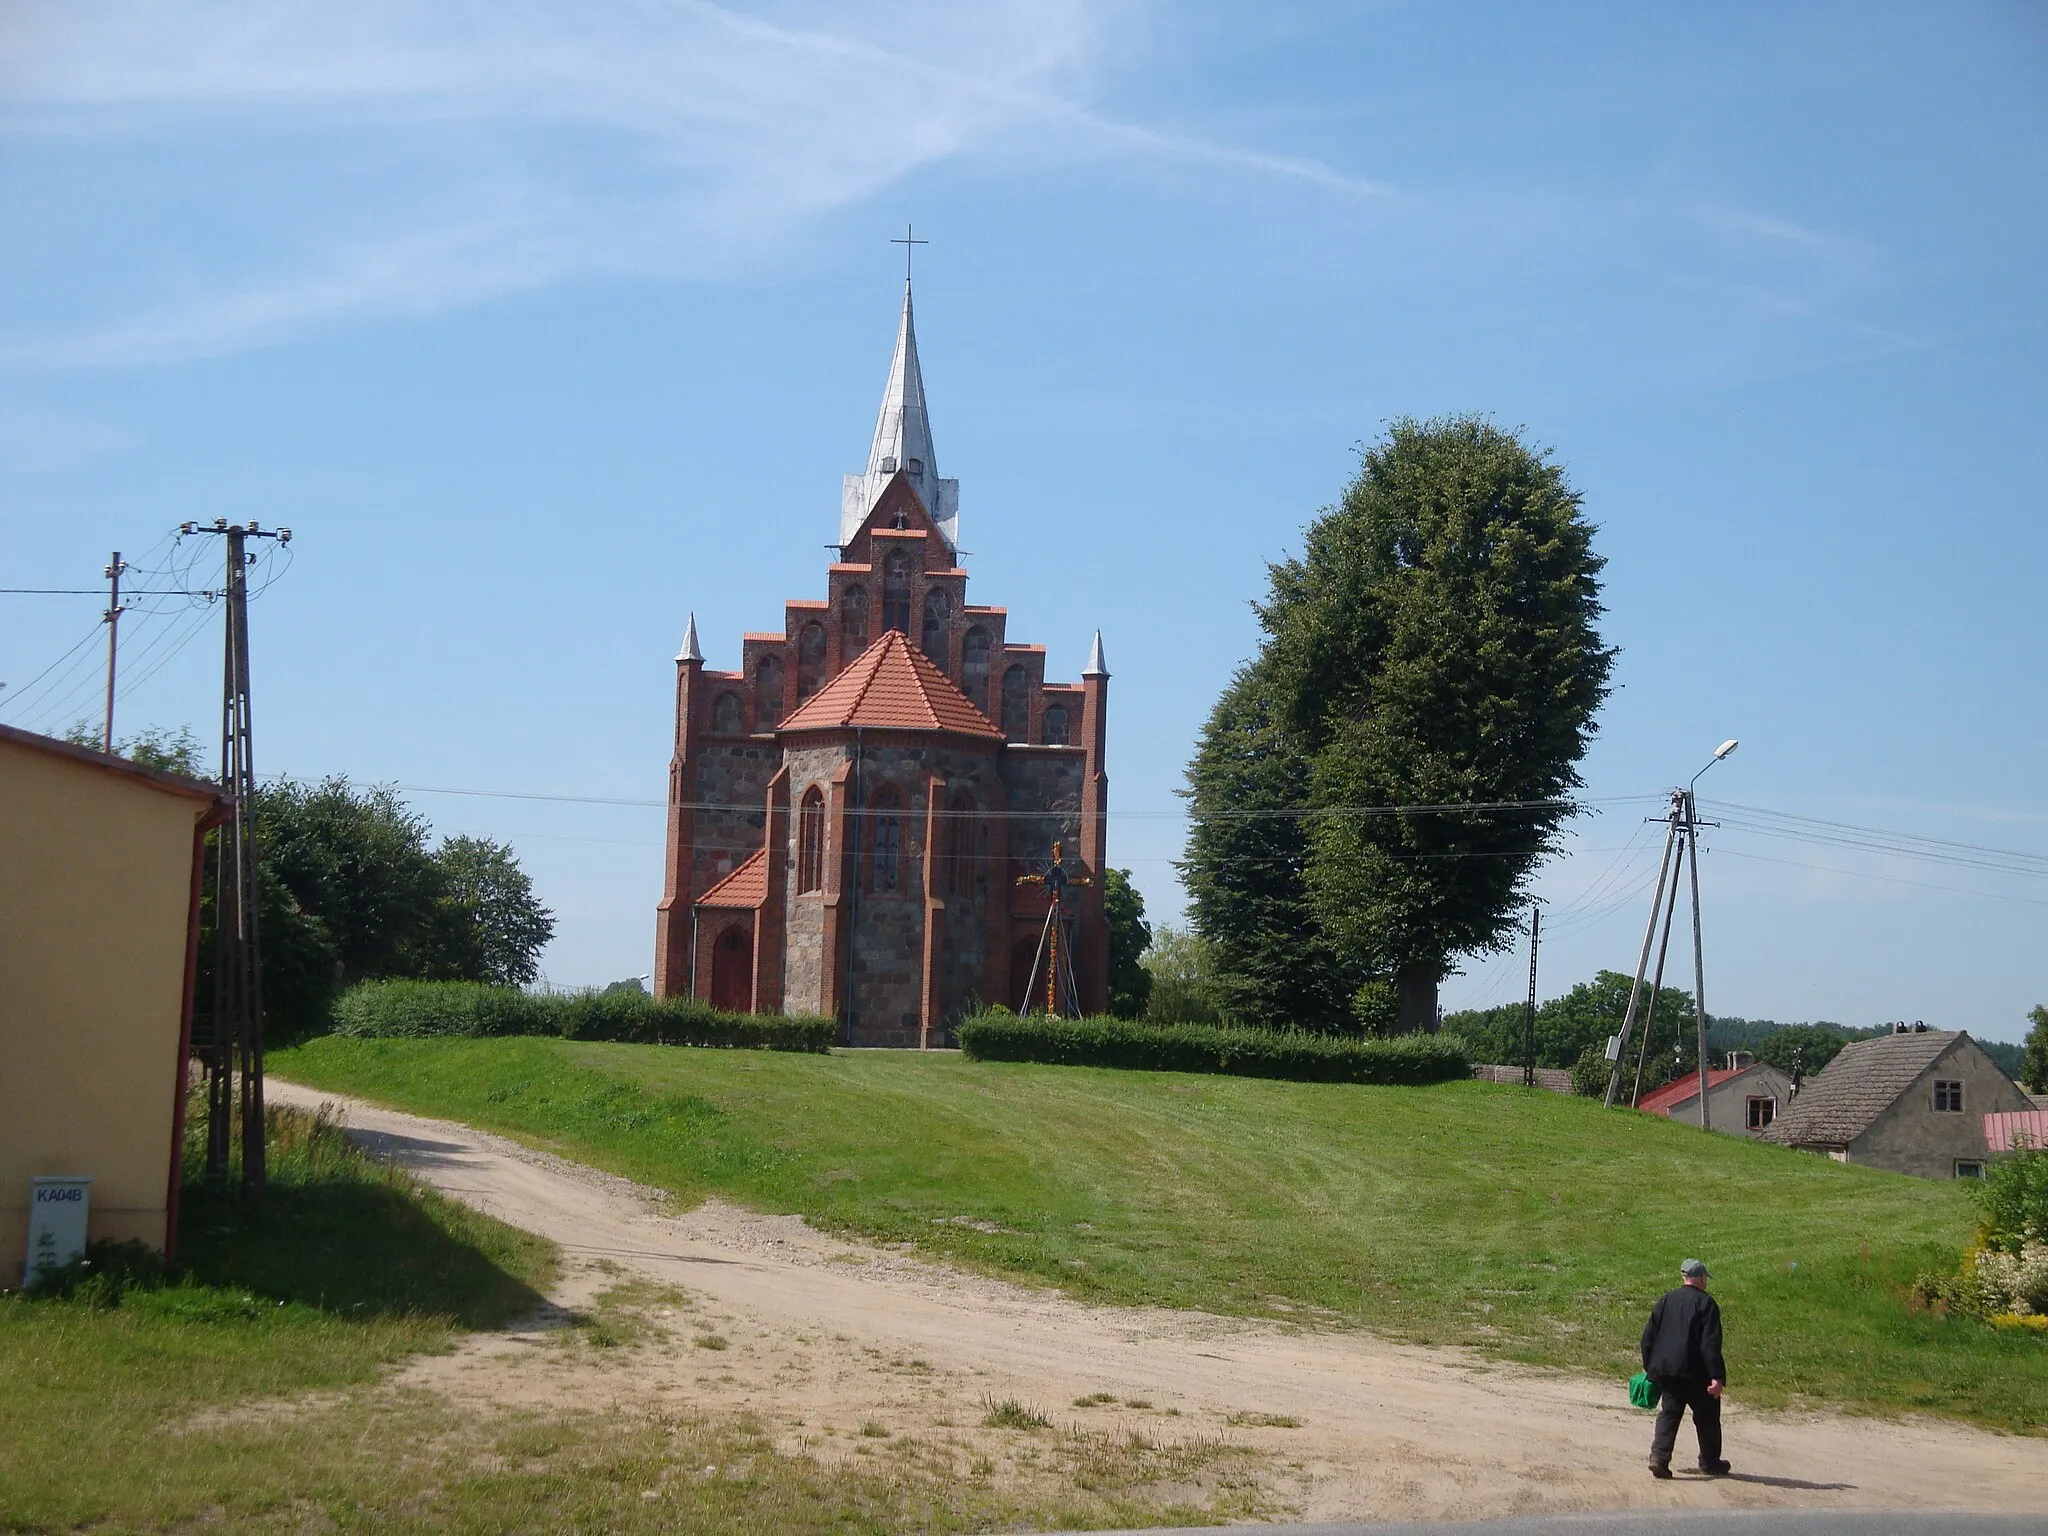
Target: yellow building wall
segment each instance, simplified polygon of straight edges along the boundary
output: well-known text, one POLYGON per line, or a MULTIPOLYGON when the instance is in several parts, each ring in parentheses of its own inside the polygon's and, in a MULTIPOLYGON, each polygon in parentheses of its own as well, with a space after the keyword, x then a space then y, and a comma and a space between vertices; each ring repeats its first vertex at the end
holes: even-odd
POLYGON ((91 1175, 89 1238, 164 1243, 195 826, 209 808, 204 802, 99 767, 0 739, 0 1283, 18 1284, 26 1250, 30 1178, 41 1175, 91 1175))

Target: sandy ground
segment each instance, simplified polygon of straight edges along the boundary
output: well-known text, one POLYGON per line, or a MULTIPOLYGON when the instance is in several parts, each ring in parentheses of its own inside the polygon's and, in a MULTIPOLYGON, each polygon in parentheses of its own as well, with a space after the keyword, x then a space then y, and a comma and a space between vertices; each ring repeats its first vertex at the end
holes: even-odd
MULTIPOLYGON (((273 1101, 340 1108, 357 1137, 452 1196, 562 1245, 566 1273, 555 1306, 578 1310, 627 1278, 683 1290, 646 1304, 657 1344, 632 1350, 627 1368, 577 1371, 543 1359, 546 1319, 412 1366, 408 1381, 491 1404, 643 1405, 705 1413, 748 1411, 786 1446, 829 1455, 870 1420, 896 1434, 935 1434, 979 1425, 988 1402, 1014 1398, 1068 1424, 1160 1438, 1209 1436, 1263 1451, 1269 1507, 1303 1520, 1446 1519, 1589 1509, 1710 1509, 1765 1506, 2048 1511, 2048 1444, 1925 1419, 1899 1422, 1750 1411, 1733 1395, 1723 1414, 1734 1477, 1654 1482, 1643 1469, 1651 1417, 1627 1406, 1621 1383, 1491 1363, 1464 1351, 1398 1345, 1362 1332, 1311 1331, 1182 1312, 1102 1308, 818 1234, 796 1217, 761 1217, 715 1201, 677 1216, 658 1193, 464 1126, 406 1115, 272 1080, 273 1101), (1101 1393, 1114 1401, 1068 1406, 1101 1393)), ((1674 1465, 1688 1466, 1693 1448, 1687 1427, 1674 1465)))

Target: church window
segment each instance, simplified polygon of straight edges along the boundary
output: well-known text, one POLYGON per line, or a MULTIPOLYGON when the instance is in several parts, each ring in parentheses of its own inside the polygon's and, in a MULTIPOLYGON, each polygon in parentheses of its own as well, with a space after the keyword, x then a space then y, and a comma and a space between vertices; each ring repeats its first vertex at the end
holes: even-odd
POLYGON ((780 656, 770 655, 762 658, 757 665, 755 696, 755 727, 757 731, 769 731, 775 728, 781 716, 784 694, 784 670, 780 656))
POLYGON ((910 607, 910 558, 901 550, 891 552, 885 559, 883 593, 883 628, 908 634, 910 607))
POLYGON ((842 647, 845 654, 850 656, 865 647, 867 639, 868 600, 864 587, 856 585, 845 588, 841 598, 842 647))
POLYGON ((715 701, 712 714, 712 730, 714 734, 727 735, 737 735, 743 733, 742 708, 740 697, 735 693, 727 691, 720 694, 715 701))
POLYGON ((873 816, 874 832, 870 887, 875 892, 893 892, 900 888, 902 881, 902 836, 900 800, 894 788, 884 787, 875 797, 873 816))
POLYGON ((1064 746, 1068 744, 1069 723, 1067 710, 1058 704, 1046 707, 1042 719, 1042 739, 1044 744, 1064 746))
POLYGON ((814 620, 805 624, 799 632, 797 644, 797 698, 799 703, 807 699, 822 686, 826 661, 826 638, 824 626, 814 620))
POLYGON ((1002 728, 1006 736, 1015 741, 1028 741, 1029 675, 1024 665, 1010 667, 1004 674, 1002 686, 1002 728))
POLYGON ((987 630, 978 626, 969 629, 963 639, 962 688, 969 698, 984 715, 988 713, 989 700, 988 696, 991 640, 987 630))
POLYGON ((825 814, 823 795, 819 788, 814 786, 804 794, 800 807, 798 822, 798 874, 797 887, 800 893, 820 890, 822 879, 825 814))
POLYGON ((947 664, 947 644, 950 622, 950 602, 944 590, 934 589, 927 594, 925 601, 920 646, 924 653, 943 670, 947 664))

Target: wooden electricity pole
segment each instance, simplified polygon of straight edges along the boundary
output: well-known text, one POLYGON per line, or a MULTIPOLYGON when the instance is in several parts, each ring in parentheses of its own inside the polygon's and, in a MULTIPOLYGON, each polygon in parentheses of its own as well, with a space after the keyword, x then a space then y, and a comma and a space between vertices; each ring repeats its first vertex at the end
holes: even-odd
POLYGON ((1530 965, 1525 1018, 1525 1026, 1523 1086, 1535 1087, 1536 1020, 1537 1002, 1537 972, 1540 941, 1540 902, 1532 901, 1530 965))
POLYGON ((120 578, 127 568, 117 549, 113 553, 104 573, 110 582, 110 601, 105 617, 108 628, 108 647, 102 749, 107 755, 113 752, 113 726, 115 695, 118 622, 123 610, 120 600, 120 578))

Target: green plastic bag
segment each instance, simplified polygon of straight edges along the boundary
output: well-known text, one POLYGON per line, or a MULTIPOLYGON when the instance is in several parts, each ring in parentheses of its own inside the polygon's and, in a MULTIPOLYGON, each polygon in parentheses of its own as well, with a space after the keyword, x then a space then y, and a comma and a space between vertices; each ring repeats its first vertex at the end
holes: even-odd
POLYGON ((1634 1406, 1648 1410, 1655 1410, 1659 1405, 1662 1389, 1644 1371, 1638 1371, 1629 1381, 1629 1399, 1634 1406))

